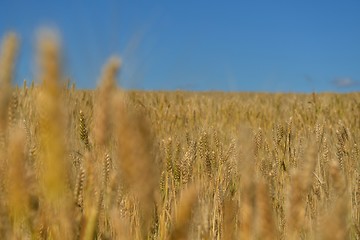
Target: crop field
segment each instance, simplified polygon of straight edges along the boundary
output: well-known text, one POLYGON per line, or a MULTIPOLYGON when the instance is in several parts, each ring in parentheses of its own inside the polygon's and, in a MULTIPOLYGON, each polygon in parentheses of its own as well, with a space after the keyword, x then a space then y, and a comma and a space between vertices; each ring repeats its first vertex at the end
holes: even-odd
POLYGON ((0 55, 0 239, 360 239, 360 93, 338 94, 299 94, 235 93, 209 92, 153 92, 124 90, 116 84, 117 73, 121 68, 121 60, 112 57, 104 66, 96 90, 79 90, 69 81, 63 80, 59 47, 54 39, 44 38, 40 40, 37 52, 39 70, 37 82, 25 82, 21 87, 11 83, 16 70, 15 58, 18 47, 16 37, 11 34, 4 38, 0 55))

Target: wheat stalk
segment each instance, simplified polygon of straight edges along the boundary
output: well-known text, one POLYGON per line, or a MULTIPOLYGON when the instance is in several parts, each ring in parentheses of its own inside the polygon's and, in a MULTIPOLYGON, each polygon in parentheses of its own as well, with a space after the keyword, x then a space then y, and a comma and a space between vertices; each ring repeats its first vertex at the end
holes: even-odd
POLYGON ((41 179, 41 184, 47 217, 46 220, 49 230, 48 234, 55 238, 67 239, 72 238, 73 230, 71 215, 72 207, 66 182, 68 178, 69 166, 65 160, 66 144, 65 145, 63 109, 60 100, 61 94, 59 84, 61 76, 60 48, 58 40, 54 33, 45 31, 39 36, 38 52, 39 70, 40 68, 41 90, 37 99, 37 106, 39 113, 39 140, 41 147, 39 154, 39 164, 42 168, 40 173, 41 179))

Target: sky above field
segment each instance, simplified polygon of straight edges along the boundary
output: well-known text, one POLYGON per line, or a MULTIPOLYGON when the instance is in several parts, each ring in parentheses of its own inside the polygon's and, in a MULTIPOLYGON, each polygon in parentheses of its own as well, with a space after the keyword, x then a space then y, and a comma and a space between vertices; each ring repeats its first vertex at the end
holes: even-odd
POLYGON ((29 81, 36 78, 36 63, 35 58, 36 34, 40 27, 55 28, 61 36, 64 75, 70 77, 76 84, 78 88, 93 88, 97 86, 102 66, 111 55, 118 55, 123 59, 123 65, 119 78, 119 84, 125 88, 155 90, 197 90, 294 92, 321 92, 326 91, 347 92, 360 90, 360 0, 334 0, 270 1, 266 0, 222 1, 147 1, 131 0, 127 1, 43 0, 30 1, 22 0, 0 0, 0 34, 2 38, 7 31, 17 31, 21 41, 21 48, 17 63, 16 82, 21 84, 25 78, 29 81))

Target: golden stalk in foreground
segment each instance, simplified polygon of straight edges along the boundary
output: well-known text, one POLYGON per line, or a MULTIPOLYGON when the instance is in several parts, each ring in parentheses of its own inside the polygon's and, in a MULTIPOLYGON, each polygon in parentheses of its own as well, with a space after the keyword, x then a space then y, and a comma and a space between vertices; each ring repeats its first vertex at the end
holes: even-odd
POLYGON ((174 212, 174 219, 173 217, 174 226, 171 233, 170 238, 170 239, 175 240, 179 240, 188 239, 189 232, 191 219, 195 203, 196 205, 198 194, 198 190, 196 186, 192 186, 188 188, 183 190, 180 197, 179 201, 175 207, 174 212))
POLYGON ((99 147, 103 147, 108 145, 112 128, 112 111, 114 110, 112 107, 113 96, 116 89, 116 78, 121 65, 120 59, 116 57, 111 57, 104 67, 102 73, 100 80, 100 85, 98 90, 97 97, 98 101, 95 106, 94 110, 95 114, 94 125, 95 123, 94 132, 94 136, 96 143, 99 147))
POLYGON ((131 195, 133 195, 139 202, 140 217, 142 236, 145 237, 148 233, 153 216, 157 199, 157 189, 159 181, 159 172, 157 168, 157 164, 154 157, 154 150, 153 138, 148 121, 145 116, 133 109, 129 109, 127 105, 125 94, 119 91, 115 97, 114 102, 114 107, 116 126, 116 133, 118 145, 117 156, 120 173, 120 178, 131 195))
POLYGON ((15 66, 15 59, 17 55, 18 45, 18 41, 16 35, 13 33, 9 33, 4 39, 1 47, 0 54, 0 132, 1 142, 3 142, 8 119, 7 115, 8 113, 8 107, 12 93, 12 85, 11 87, 15 66))
MULTIPOLYGON (((96 152, 93 151, 87 154, 86 161, 86 166, 88 174, 87 188, 86 190, 87 196, 85 200, 86 207, 85 212, 85 224, 81 239, 93 239, 98 228, 100 210, 103 205, 105 191, 108 184, 108 175, 110 170, 107 166, 109 165, 109 157, 106 149, 110 142, 112 129, 113 105, 112 106, 113 95, 116 89, 116 79, 121 63, 120 59, 116 57, 112 57, 104 66, 100 80, 100 84, 97 96, 98 101, 94 110, 94 130, 95 146, 96 152), (96 165, 103 168, 96 169, 93 165, 96 165), (93 193, 97 193, 94 198, 93 193), (99 159, 103 160, 102 163, 99 159)), ((90 149, 88 146, 88 152, 90 149)))
POLYGON ((39 139, 41 150, 39 153, 39 161, 42 191, 43 195, 46 214, 45 224, 48 226, 49 236, 58 239, 69 239, 73 238, 73 230, 71 224, 71 217, 72 205, 70 199, 69 191, 67 184, 69 169, 68 163, 65 159, 65 154, 66 148, 64 132, 64 118, 63 114, 64 110, 62 105, 60 84, 61 74, 61 65, 59 41, 53 33, 49 32, 44 32, 40 36, 38 48, 38 57, 41 83, 40 90, 37 101, 37 105, 39 117, 39 139))
POLYGON ((257 234, 259 239, 270 239, 268 240, 274 239, 278 239, 278 235, 275 222, 274 220, 273 213, 271 206, 271 202, 269 196, 268 188, 266 184, 262 181, 261 181, 257 183, 256 196, 256 202, 257 208, 258 214, 257 212, 258 217, 256 221, 257 221, 257 234))
POLYGON ((15 59, 17 54, 18 44, 17 36, 13 33, 8 33, 4 38, 1 47, 0 52, 0 234, 4 233, 4 237, 5 237, 7 222, 2 220, 5 219, 3 212, 6 212, 6 202, 4 198, 4 194, 1 193, 5 191, 5 180, 7 164, 6 160, 8 156, 6 146, 7 148, 8 120, 8 110, 11 97, 12 93, 12 85, 11 87, 14 72, 15 64, 15 59))
POLYGON ((27 176, 25 148, 25 135, 24 131, 21 126, 18 126, 18 129, 13 132, 9 140, 8 156, 9 164, 7 178, 7 199, 9 203, 9 207, 10 215, 14 225, 13 236, 20 239, 21 228, 29 230, 28 222, 30 217, 30 211, 29 204, 30 200, 29 193, 29 180, 27 176))

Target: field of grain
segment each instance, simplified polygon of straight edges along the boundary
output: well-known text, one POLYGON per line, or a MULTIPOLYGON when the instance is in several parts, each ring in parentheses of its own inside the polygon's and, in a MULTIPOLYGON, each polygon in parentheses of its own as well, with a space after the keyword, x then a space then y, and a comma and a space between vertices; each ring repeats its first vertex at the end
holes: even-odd
POLYGON ((67 81, 62 81, 59 47, 54 39, 43 37, 38 46, 39 81, 17 86, 11 84, 15 68, 15 58, 18 46, 15 36, 10 34, 3 41, 0 59, 0 239, 360 239, 360 94, 284 94, 172 92, 154 92, 126 91, 117 86, 116 78, 122 62, 113 57, 104 65, 98 88, 91 91, 78 90, 67 81))

